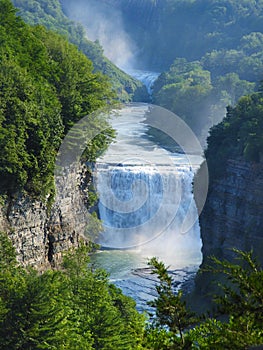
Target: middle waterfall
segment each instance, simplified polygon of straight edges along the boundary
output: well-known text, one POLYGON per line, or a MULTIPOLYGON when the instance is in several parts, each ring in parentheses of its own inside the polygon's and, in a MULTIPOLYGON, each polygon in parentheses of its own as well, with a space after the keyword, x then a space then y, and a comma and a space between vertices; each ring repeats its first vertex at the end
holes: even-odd
POLYGON ((112 125, 117 131, 117 139, 97 162, 96 183, 100 199, 99 204, 99 213, 104 226, 104 230, 99 239, 99 243, 104 247, 112 249, 132 249, 141 252, 145 257, 158 256, 168 263, 184 266, 191 264, 198 264, 201 259, 201 246, 199 225, 197 212, 192 193, 192 181, 195 170, 199 165, 202 159, 198 156, 175 153, 170 153, 150 140, 147 134, 148 127, 145 120, 150 108, 148 104, 138 104, 125 107, 119 112, 119 116, 113 118, 112 125), (191 224, 185 225, 186 218, 191 224), (187 227, 186 231, 182 227, 187 227))

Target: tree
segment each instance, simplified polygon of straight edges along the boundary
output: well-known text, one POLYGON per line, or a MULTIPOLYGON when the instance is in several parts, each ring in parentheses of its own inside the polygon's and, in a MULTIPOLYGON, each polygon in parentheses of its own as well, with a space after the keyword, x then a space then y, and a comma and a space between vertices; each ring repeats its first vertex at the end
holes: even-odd
POLYGON ((122 349, 139 349, 142 339, 144 328, 144 317, 137 312, 135 308, 135 302, 131 299, 123 295, 119 289, 109 283, 107 274, 102 270, 93 270, 89 263, 89 258, 88 256, 89 248, 82 243, 76 252, 70 252, 65 255, 63 265, 68 278, 68 288, 72 290, 74 297, 74 307, 76 314, 80 313, 81 320, 79 327, 82 333, 91 332, 95 349, 105 349, 109 350, 122 349))
POLYGON ((5 233, 0 231, 0 330, 7 316, 11 311, 10 300, 14 293, 20 294, 21 290, 23 290, 24 276, 16 261, 16 255, 15 250, 9 238, 5 233))
POLYGON ((222 349, 246 349, 250 346, 263 344, 262 323, 263 325, 263 271, 261 266, 253 257, 251 252, 245 252, 234 249, 238 263, 237 264, 226 261, 221 261, 213 256, 211 264, 204 269, 207 271, 225 276, 225 281, 219 285, 223 292, 214 297, 217 304, 219 313, 228 316, 229 320, 223 322, 213 318, 209 318, 194 329, 190 331, 190 337, 197 347, 207 349, 211 348, 222 349))
POLYGON ((184 120, 199 136, 203 128, 207 123, 207 118, 204 118, 204 115, 208 115, 208 103, 212 89, 210 73, 202 68, 201 62, 188 62, 184 59, 176 59, 170 68, 168 72, 162 74, 157 80, 154 85, 154 90, 153 99, 154 103, 158 104, 172 111, 184 120))
POLYGON ((17 264, 15 252, 11 242, 5 233, 0 233, 0 343, 1 349, 84 349, 91 349, 92 341, 90 331, 83 334, 79 333, 79 320, 78 315, 73 314, 73 308, 74 300, 71 290, 66 288, 67 284, 66 276, 60 271, 47 271, 40 275, 38 272, 32 269, 24 269, 17 264))
POLYGON ((221 285, 223 292, 223 296, 219 296, 215 298, 221 313, 228 313, 235 317, 238 317, 242 315, 253 315, 254 320, 260 327, 263 322, 263 293, 262 289, 263 281, 263 272, 262 268, 255 258, 254 260, 251 252, 245 252, 234 249, 236 256, 236 260, 240 263, 236 264, 231 263, 228 261, 221 261, 215 257, 211 258, 215 265, 207 269, 214 273, 221 274, 223 273, 227 278, 230 283, 226 283, 225 285, 221 285))
MULTIPOLYGON (((0 72, 0 173, 0 192, 11 197, 24 190, 32 196, 47 200, 50 208, 54 194, 54 181, 53 177, 56 156, 63 137, 75 123, 98 108, 110 105, 114 95, 107 78, 101 74, 93 72, 92 63, 73 45, 68 43, 66 39, 39 26, 33 27, 28 26, 16 15, 16 11, 9 0, 0 0, 0 13, 4 17, 0 24, 0 39, 1 43, 0 56, 1 61, 0 72)), ((85 153, 92 161, 101 152, 105 150, 114 135, 105 117, 103 127, 104 132, 100 134, 87 146, 89 150, 85 153)), ((53 13, 56 7, 48 6, 48 11, 53 13)), ((96 128, 98 120, 94 118, 91 121, 96 128)))
POLYGON ((240 47, 248 56, 251 55, 259 53, 262 51, 263 41, 263 34, 260 32, 251 32, 250 34, 246 35, 243 36, 240 41, 240 47))
POLYGON ((75 251, 71 251, 65 254, 63 268, 58 271, 48 270, 41 274, 31 268, 24 269, 17 264, 13 247, 6 234, 0 233, 0 346, 2 350, 13 349, 60 349, 76 350, 103 349, 111 350, 120 349, 127 350, 141 349, 144 327, 144 316, 138 313, 135 307, 135 303, 131 298, 124 296, 120 290, 109 283, 106 272, 101 270, 94 270, 89 263, 89 257, 90 247, 83 244, 75 251))
POLYGON ((86 29, 82 25, 71 20, 66 16, 67 10, 66 3, 58 0, 12 0, 13 4, 19 9, 19 15, 28 23, 34 26, 38 24, 45 27, 53 32, 58 33, 69 40, 73 44, 77 46, 86 56, 90 60, 92 61, 96 72, 100 72, 109 77, 112 87, 115 93, 121 101, 129 101, 134 98, 140 101, 148 100, 148 95, 145 87, 142 83, 135 79, 134 79, 117 67, 108 59, 103 54, 103 50, 97 39, 95 42, 94 42, 87 39, 86 29))
MULTIPOLYGON (((149 305, 155 308, 156 320, 154 317, 154 323, 157 328, 167 329, 171 332, 170 337, 172 336, 173 342, 180 348, 185 349, 189 347, 189 343, 184 333, 186 329, 196 323, 197 319, 192 311, 188 310, 186 303, 182 298, 183 294, 180 289, 176 294, 173 287, 173 280, 163 262, 158 261, 155 257, 150 260, 148 264, 152 269, 152 273, 157 275, 159 282, 156 286, 156 289, 158 296, 155 300, 149 302, 149 305), (178 345, 177 334, 180 340, 178 345)), ((161 330, 158 334, 162 334, 161 330)), ((167 337, 163 338, 167 341, 167 337)), ((150 333, 150 337, 152 337, 151 332, 150 333)))
POLYGON ((237 158, 242 158, 250 162, 259 162, 262 156, 263 142, 263 120, 262 116, 263 110, 263 96, 261 91, 245 96, 240 99, 235 107, 228 107, 226 117, 217 125, 211 128, 210 135, 207 140, 208 146, 205 153, 210 173, 210 185, 212 180, 222 176, 224 176, 226 162, 230 159, 237 158))
POLYGON ((231 105, 235 105, 242 96, 250 94, 254 92, 255 88, 255 84, 245 80, 241 80, 238 75, 239 74, 234 73, 230 73, 223 76, 219 76, 216 80, 214 86, 214 93, 218 102, 223 100, 224 106, 231 105))
POLYGON ((20 314, 21 306, 21 302, 26 290, 26 276, 25 271, 17 264, 15 250, 11 242, 6 233, 0 231, 0 345, 1 349, 18 349, 23 335, 23 329, 20 314))

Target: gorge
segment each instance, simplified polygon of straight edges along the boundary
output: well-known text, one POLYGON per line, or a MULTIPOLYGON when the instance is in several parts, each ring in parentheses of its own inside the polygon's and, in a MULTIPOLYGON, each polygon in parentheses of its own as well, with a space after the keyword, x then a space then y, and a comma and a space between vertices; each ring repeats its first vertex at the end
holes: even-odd
MULTIPOLYGON (((252 34, 261 29, 257 25, 260 21, 253 20, 260 11, 252 11, 250 21, 244 22, 247 26, 240 34, 238 29, 247 12, 242 10, 245 5, 242 1, 240 18, 235 9, 235 2, 228 1, 223 9, 218 8, 216 3, 210 6, 206 1, 204 5, 210 20, 205 37, 211 44, 207 53, 204 46, 198 50, 199 43, 191 32, 191 43, 195 40, 195 50, 190 50, 193 56, 189 55, 189 47, 185 45, 188 41, 180 41, 180 46, 176 47, 177 55, 183 47, 186 59, 200 59, 199 63, 188 62, 192 70, 185 72, 184 68, 180 73, 186 85, 181 85, 181 80, 177 82, 178 76, 170 77, 170 73, 177 72, 177 66, 183 65, 182 61, 178 62, 167 72, 160 76, 159 83, 165 82, 160 91, 165 93, 168 91, 172 93, 167 95, 173 107, 174 99, 170 99, 175 91, 189 102, 182 105, 192 108, 193 96, 199 101, 199 96, 203 97, 206 105, 209 91, 216 91, 224 106, 230 102, 236 104, 236 97, 252 92, 255 86, 255 80, 261 76, 260 51, 261 53, 260 35, 252 34), (222 49, 224 39, 227 35, 227 20, 234 19, 229 25, 234 26, 234 36, 227 42, 230 46, 222 49), (223 34, 213 31, 221 22, 225 23, 223 34), (197 84, 200 80, 205 83, 206 88, 203 95, 202 84, 197 84), (216 46, 218 35, 220 39, 220 47, 216 46), (179 84, 180 89, 176 91, 174 84, 179 84), (257 45, 250 39, 257 37, 257 45), (240 76, 228 76, 234 72, 240 76), (228 51, 231 45, 236 49, 228 51), (218 51, 210 51, 216 47, 218 51), (248 47, 248 41, 252 46, 248 47), (195 93, 201 91, 201 95, 195 93)), ((203 257, 204 263, 212 253, 221 258, 232 258, 229 248, 237 247, 248 250, 252 248, 261 259, 262 243, 262 155, 256 159, 246 159, 249 152, 254 153, 252 137, 260 139, 262 133, 254 130, 252 117, 246 116, 244 109, 243 114, 251 125, 252 130, 242 126, 245 122, 245 118, 239 120, 240 132, 233 140, 226 143, 231 151, 236 147, 232 144, 240 144, 240 139, 244 138, 246 143, 238 155, 234 151, 229 154, 223 173, 219 176, 211 175, 211 181, 206 205, 200 219, 203 257)), ((65 193, 64 198, 58 199, 50 213, 46 205, 41 201, 27 197, 19 196, 10 200, 2 199, 1 227, 11 236, 16 247, 20 261, 25 264, 33 264, 44 268, 59 259, 62 251, 78 244, 78 234, 85 234, 84 222, 86 207, 82 205, 86 194, 84 182, 90 182, 86 167, 77 169, 69 169, 65 176, 69 178, 69 185, 62 183, 65 193)), ((114 166, 98 162, 99 178, 107 180, 106 169, 114 173, 114 178, 119 181, 126 180, 132 172, 133 179, 150 185, 153 181, 159 185, 158 178, 147 171, 139 176, 134 167, 131 172, 129 161, 121 171, 114 166)), ((142 2, 144 16, 148 17, 147 24, 153 23, 154 30, 160 26, 160 17, 155 14, 162 2, 151 2, 151 6, 145 1, 136 1, 133 14, 126 10, 132 8, 132 2, 120 1, 126 16, 133 15, 140 22, 140 26, 145 25, 138 15, 142 2), (154 23, 148 18, 155 18, 154 23)), ((157 41, 158 47, 165 49, 160 56, 165 57, 164 51, 169 51, 169 59, 164 62, 156 53, 156 47, 153 39, 144 62, 139 61, 137 67, 141 65, 146 69, 167 69, 176 57, 170 48, 164 47, 166 41, 157 41)), ((112 231, 116 228, 111 221, 110 213, 101 208, 101 215, 112 231)), ((178 166, 181 184, 185 181, 190 186, 190 176, 185 174, 185 168, 178 166)), ((128 80, 125 84, 125 93, 134 91, 133 83, 128 80)), ((197 6, 188 12, 181 8, 187 18, 201 8, 197 6)), ((127 197, 119 197, 128 205, 132 196, 128 192, 127 197)), ((118 218, 120 225, 130 220, 124 216, 118 218)), ((227 128, 228 120, 226 120, 217 128, 227 128)), ((123 242, 118 246, 116 240, 112 248, 123 248, 123 242)), ((150 83, 159 75, 154 72, 151 76, 150 83)), ((214 157, 221 163, 222 152, 214 157)), ((132 22, 129 17, 129 23, 124 22, 126 31, 132 22)), ((132 246, 137 244, 132 239, 127 245, 132 246)), ((102 1, 116 5, 118 1, 102 1)), ((138 39, 138 32, 133 33, 132 37, 138 39)), ((220 121, 224 115, 223 108, 220 112, 220 121)), ((217 149, 221 149, 221 142, 217 141, 217 149)), ((102 242, 106 247, 110 246, 107 240, 102 242)), ((158 198, 158 193, 153 193, 152 198, 158 198)), ((200 290, 205 290, 205 285, 199 285, 200 290)), ((64 7, 72 1, 63 1, 64 7)), ((149 33, 142 39, 147 42, 149 33)), ((107 67, 107 61, 103 61, 102 66, 107 67)), ((157 209, 153 207, 153 213, 158 213, 157 209)), ((185 29, 184 38, 188 37, 185 29)), ((180 23, 185 19, 182 15, 180 23)), ((170 42, 173 37, 168 35, 170 42)), ((201 37, 203 32, 198 31, 201 37)), ((145 189, 141 186, 140 191, 145 189)), ((145 45, 144 50, 149 46, 145 45)))
POLYGON ((248 350, 262 347, 263 341, 263 242, 263 83, 259 82, 263 65, 263 1, 204 0, 13 0, 19 11, 12 4, 11 0, 0 0, 0 333, 0 349, 114 350, 223 349, 248 350))

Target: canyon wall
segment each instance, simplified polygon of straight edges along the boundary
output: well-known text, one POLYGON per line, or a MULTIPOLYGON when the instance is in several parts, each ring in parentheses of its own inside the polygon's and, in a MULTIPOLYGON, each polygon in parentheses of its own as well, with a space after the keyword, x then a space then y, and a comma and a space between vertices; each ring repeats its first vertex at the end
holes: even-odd
POLYGON ((219 257, 226 258, 231 258, 233 255, 231 248, 235 248, 245 250, 249 250, 253 249, 256 254, 263 263, 262 250, 263 252, 263 163, 252 163, 241 161, 229 160, 226 167, 224 177, 211 182, 209 191, 205 207, 200 217, 201 232, 203 244, 203 251, 204 261, 206 261, 207 257, 214 254, 219 257))
POLYGON ((56 184, 57 194, 52 208, 48 209, 45 203, 21 194, 11 200, 7 200, 1 207, 0 216, 0 230, 7 232, 15 247, 18 255, 18 260, 23 266, 30 265, 35 267, 40 270, 51 266, 53 267, 60 263, 62 252, 78 245, 81 238, 85 239, 87 220, 88 185, 91 180, 90 173, 85 165, 73 166, 63 170, 63 171, 57 179, 56 184))
MULTIPOLYGON (((214 256, 220 259, 227 259, 234 261, 235 254, 232 249, 235 248, 246 251, 253 250, 254 254, 263 265, 263 162, 258 163, 248 162, 240 159, 238 160, 228 160, 224 175, 216 179, 210 179, 209 191, 205 206, 200 216, 201 236, 203 245, 202 249, 203 257, 202 268, 209 262, 209 257, 214 256)), ((197 292, 204 295, 214 289, 213 281, 218 277, 207 274, 199 274, 196 280, 196 286, 197 292)))

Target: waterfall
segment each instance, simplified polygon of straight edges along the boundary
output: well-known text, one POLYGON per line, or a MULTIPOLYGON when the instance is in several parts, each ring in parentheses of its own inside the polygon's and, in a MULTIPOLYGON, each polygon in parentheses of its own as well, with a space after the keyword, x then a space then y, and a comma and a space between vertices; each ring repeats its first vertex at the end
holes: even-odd
MULTIPOLYGON (((187 251, 188 255, 192 251, 200 250, 199 226, 197 220, 189 231, 183 234, 181 229, 185 217, 193 200, 192 185, 193 171, 186 167, 179 166, 175 169, 169 167, 156 171, 150 166, 116 166, 99 164, 97 171, 97 187, 100 194, 99 211, 105 229, 100 238, 100 244, 109 248, 128 249, 135 248, 147 252, 151 255, 167 255, 170 251, 173 255, 187 251)), ((196 206, 192 206, 190 215, 197 216, 196 206)))
POLYGON ((140 81, 145 85, 150 96, 152 95, 153 84, 160 74, 160 73, 148 71, 144 71, 132 69, 128 69, 130 70, 126 70, 126 74, 127 73, 136 79, 140 81))
POLYGON ((119 249, 131 249, 142 252, 144 256, 159 256, 167 263, 174 262, 176 258, 187 264, 191 263, 198 264, 201 258, 201 248, 200 233, 197 210, 193 199, 192 184, 194 172, 199 166, 201 159, 197 157, 189 163, 189 156, 183 154, 171 153, 156 145, 146 137, 147 126, 143 122, 150 106, 144 105, 131 106, 127 106, 121 110, 121 114, 111 123, 118 133, 116 142, 111 145, 105 154, 97 161, 96 176, 96 185, 99 196, 99 214, 104 226, 104 230, 101 234, 98 241, 104 248, 119 249))

